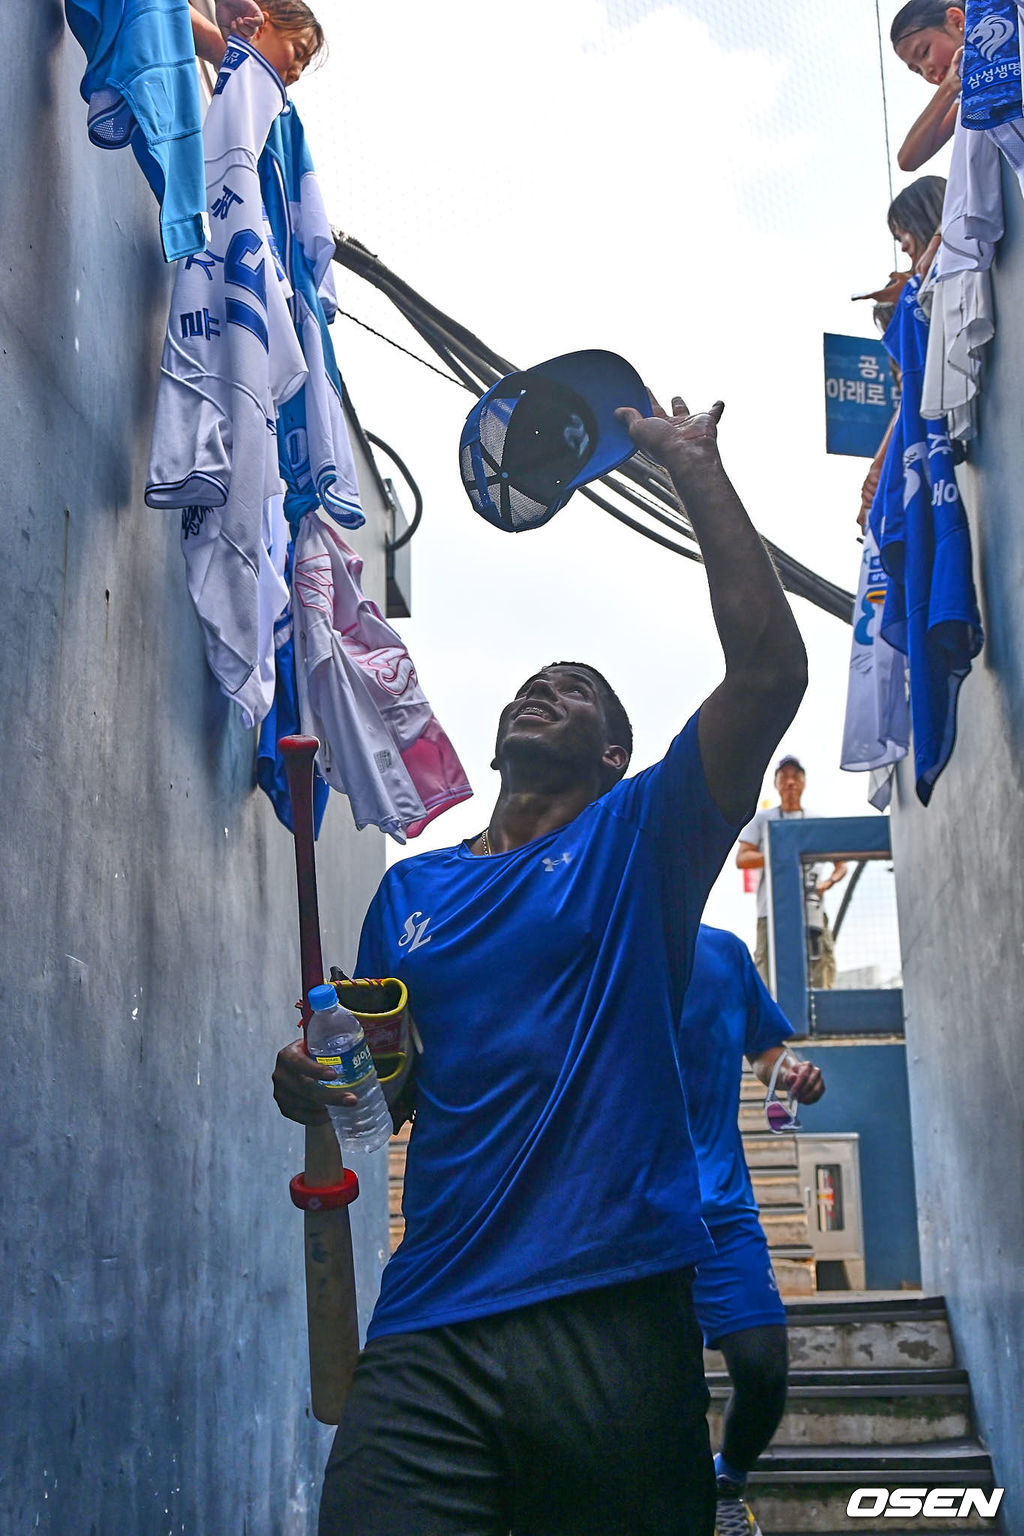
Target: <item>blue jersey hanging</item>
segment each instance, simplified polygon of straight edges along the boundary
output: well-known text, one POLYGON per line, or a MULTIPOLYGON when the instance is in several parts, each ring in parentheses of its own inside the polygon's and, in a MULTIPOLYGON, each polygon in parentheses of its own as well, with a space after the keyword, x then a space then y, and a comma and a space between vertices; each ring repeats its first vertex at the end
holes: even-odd
POLYGON ((929 325, 917 301, 919 278, 908 282, 883 339, 902 372, 902 401, 871 512, 871 528, 888 581, 879 632, 886 642, 908 656, 917 795, 925 805, 955 743, 957 692, 983 642, 973 581, 970 534, 954 475, 950 441, 943 422, 924 422, 920 407, 929 325))
POLYGON ((207 205, 200 97, 187 0, 66 0, 67 23, 87 55, 87 69, 80 86, 83 98, 89 103, 88 130, 91 141, 100 148, 117 149, 129 144, 161 207, 160 226, 165 258, 170 261, 203 251, 206 244, 203 221, 207 205))

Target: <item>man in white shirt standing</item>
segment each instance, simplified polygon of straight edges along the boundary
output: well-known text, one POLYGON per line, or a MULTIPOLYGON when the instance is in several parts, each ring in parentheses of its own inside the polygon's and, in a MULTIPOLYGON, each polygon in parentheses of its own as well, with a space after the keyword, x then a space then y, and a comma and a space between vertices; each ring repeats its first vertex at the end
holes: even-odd
MULTIPOLYGON (((833 863, 831 875, 823 879, 818 865, 804 865, 805 918, 811 986, 830 989, 835 983, 836 969, 833 940, 822 902, 824 893, 847 876, 847 865, 840 861, 833 863)), ((783 819, 803 818, 806 814, 801 804, 806 778, 804 767, 792 754, 781 757, 776 767, 774 785, 780 799, 778 806, 758 810, 740 835, 736 863, 739 868, 763 871, 765 827, 768 822, 783 819)), ((757 928, 754 961, 762 980, 769 986, 767 922, 767 886, 762 872, 757 889, 757 928)))

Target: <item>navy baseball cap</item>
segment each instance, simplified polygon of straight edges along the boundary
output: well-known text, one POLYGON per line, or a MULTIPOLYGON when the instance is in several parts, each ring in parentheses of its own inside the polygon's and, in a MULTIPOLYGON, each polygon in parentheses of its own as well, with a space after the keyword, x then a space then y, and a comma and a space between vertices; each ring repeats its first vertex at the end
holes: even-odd
POLYGON ((776 774, 786 767, 792 766, 802 773, 806 772, 803 764, 794 754, 785 754, 778 762, 775 769, 776 774))
POLYGON ((474 510, 501 530, 520 531, 542 525, 566 504, 575 489, 623 463, 635 450, 626 428, 614 415, 615 408, 630 405, 647 417, 653 413, 648 394, 637 372, 621 356, 604 350, 586 350, 560 356, 526 370, 511 373, 493 386, 469 412, 460 442, 460 471, 474 510))

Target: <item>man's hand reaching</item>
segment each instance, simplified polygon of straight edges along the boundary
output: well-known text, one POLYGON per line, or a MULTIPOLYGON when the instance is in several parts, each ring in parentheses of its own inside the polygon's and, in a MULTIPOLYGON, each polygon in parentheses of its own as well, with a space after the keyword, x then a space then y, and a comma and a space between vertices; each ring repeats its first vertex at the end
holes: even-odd
POLYGON ((706 412, 691 413, 682 397, 673 397, 670 417, 651 395, 652 417, 624 405, 614 412, 637 447, 665 466, 696 536, 707 574, 714 617, 726 664, 726 678, 701 707, 698 732, 703 770, 712 798, 725 819, 738 827, 749 820, 769 757, 795 713, 806 685, 806 657, 800 636, 768 554, 723 468, 716 433, 725 406, 719 400, 706 412))
POLYGON ((614 414, 625 425, 636 447, 673 471, 684 471, 689 465, 718 458, 717 439, 717 426, 724 410, 724 402, 716 401, 707 412, 691 414, 684 400, 678 396, 672 398, 672 416, 668 415, 650 394, 654 415, 646 417, 632 407, 619 407, 614 414))
POLYGON ((251 40, 264 22, 264 15, 256 0, 216 0, 216 20, 223 36, 226 40, 234 33, 251 40))

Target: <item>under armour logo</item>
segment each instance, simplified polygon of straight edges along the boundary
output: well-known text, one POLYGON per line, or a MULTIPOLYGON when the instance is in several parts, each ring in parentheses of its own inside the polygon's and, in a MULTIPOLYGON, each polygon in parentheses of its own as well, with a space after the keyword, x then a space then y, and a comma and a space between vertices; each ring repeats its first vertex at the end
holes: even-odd
POLYGON ((543 859, 543 864, 546 872, 555 872, 560 865, 567 865, 571 862, 572 856, 571 852, 565 851, 556 859, 546 856, 543 859))
POLYGON ((400 948, 408 945, 410 953, 423 945, 431 942, 432 936, 425 936, 430 921, 430 917, 425 918, 417 924, 415 920, 422 917, 421 911, 417 910, 411 914, 405 921, 404 928, 404 936, 398 940, 400 948))

